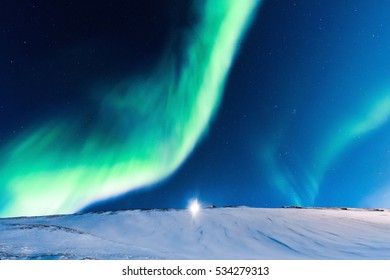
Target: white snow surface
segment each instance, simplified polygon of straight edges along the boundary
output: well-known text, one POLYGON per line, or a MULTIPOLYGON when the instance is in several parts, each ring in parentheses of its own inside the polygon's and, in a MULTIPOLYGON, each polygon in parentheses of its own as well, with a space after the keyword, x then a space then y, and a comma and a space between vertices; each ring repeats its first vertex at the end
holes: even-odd
POLYGON ((236 208, 205 208, 194 218, 188 210, 136 210, 35 217, 24 217, 0 219, 0 259, 181 259, 334 259, 390 259, 390 209, 288 208, 258 208, 238 207, 236 208))

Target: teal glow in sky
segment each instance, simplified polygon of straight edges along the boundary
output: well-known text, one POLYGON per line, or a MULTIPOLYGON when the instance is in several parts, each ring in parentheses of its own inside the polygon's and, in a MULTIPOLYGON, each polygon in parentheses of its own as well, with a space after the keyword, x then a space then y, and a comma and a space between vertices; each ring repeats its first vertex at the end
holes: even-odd
POLYGON ((289 169, 283 162, 278 159, 280 155, 276 148, 280 143, 280 139, 274 139, 273 144, 265 145, 260 153, 260 158, 267 170, 268 178, 270 184, 280 190, 281 193, 290 198, 293 205, 306 206, 315 205, 316 200, 325 176, 334 163, 340 157, 349 149, 353 148, 354 141, 365 138, 372 132, 381 128, 388 123, 390 116, 390 95, 382 95, 376 94, 377 100, 371 101, 357 109, 354 113, 352 118, 340 119, 333 129, 330 129, 325 137, 318 142, 318 146, 313 153, 313 156, 304 165, 301 161, 301 166, 295 170, 289 169))
POLYGON ((212 0, 196 7, 200 22, 184 35, 187 43, 179 53, 168 47, 155 67, 151 70, 130 76, 114 85, 110 90, 93 93, 86 112, 60 114, 50 120, 36 123, 26 128, 24 133, 8 141, 1 150, 0 171, 0 216, 36 215, 73 212, 93 201, 158 182, 173 173, 188 157, 207 130, 219 106, 224 89, 225 82, 240 42, 255 12, 258 1, 254 0, 239 1, 212 0))
POLYGON ((0 32, 0 189, 0 216, 34 215, 96 210, 113 210, 135 208, 186 208, 188 201, 197 196, 204 206, 244 205, 258 207, 278 207, 288 205, 336 207, 376 207, 389 204, 390 159, 390 4, 379 0, 355 1, 235 0, 182 0, 116 1, 115 5, 103 0, 67 1, 21 0, 0 2, 0 17, 3 23, 0 32))

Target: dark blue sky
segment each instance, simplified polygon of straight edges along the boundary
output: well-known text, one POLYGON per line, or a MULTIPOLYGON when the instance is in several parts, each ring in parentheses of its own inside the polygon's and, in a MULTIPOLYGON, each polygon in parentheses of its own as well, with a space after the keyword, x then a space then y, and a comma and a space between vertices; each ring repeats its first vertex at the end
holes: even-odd
POLYGON ((294 192, 302 197, 301 205, 309 206, 338 206, 361 207, 389 206, 390 200, 376 198, 377 196, 386 197, 390 176, 389 164, 390 148, 390 139, 387 110, 381 124, 375 125, 375 118, 381 118, 379 104, 385 103, 390 93, 390 22, 388 18, 390 5, 379 1, 264 1, 250 30, 240 49, 237 60, 229 78, 221 108, 207 135, 186 163, 171 177, 154 188, 138 191, 112 200, 100 207, 184 207, 191 197, 198 196, 205 204, 226 205, 244 205, 268 207, 296 204, 294 192), (353 128, 373 120, 373 129, 354 133, 353 128), (316 194, 311 197, 307 193, 316 188, 316 194))
MULTIPOLYGON (((173 207, 185 207, 191 198, 196 197, 206 205, 244 205, 262 207, 272 207, 296 204, 307 206, 379 207, 390 206, 390 71, 390 3, 382 1, 311 1, 265 0, 257 12, 256 16, 238 50, 237 56, 229 75, 220 107, 206 134, 189 157, 173 175, 161 182, 87 207, 94 210, 107 209, 173 207)), ((0 93, 0 145, 4 145, 30 124, 49 119, 57 112, 79 112, 87 109, 89 95, 81 94, 91 87, 108 87, 113 80, 121 79, 148 68, 156 62, 169 42, 179 52, 185 45, 184 33, 195 26, 198 19, 191 11, 191 3, 186 1, 118 1, 109 2, 103 1, 14 1, 0 4, 0 93)))

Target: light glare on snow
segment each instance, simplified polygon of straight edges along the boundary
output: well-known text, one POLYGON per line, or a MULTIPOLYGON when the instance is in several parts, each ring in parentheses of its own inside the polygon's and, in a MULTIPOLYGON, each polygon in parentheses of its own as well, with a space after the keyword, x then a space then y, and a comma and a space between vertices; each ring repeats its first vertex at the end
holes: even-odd
POLYGON ((198 214, 201 208, 199 203, 197 199, 193 200, 190 204, 189 209, 193 217, 196 217, 198 214))

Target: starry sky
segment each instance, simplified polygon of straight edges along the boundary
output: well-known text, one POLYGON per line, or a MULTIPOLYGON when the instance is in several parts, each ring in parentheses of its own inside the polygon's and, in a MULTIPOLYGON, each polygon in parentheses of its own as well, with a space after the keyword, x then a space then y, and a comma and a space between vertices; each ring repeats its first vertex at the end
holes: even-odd
POLYGON ((286 205, 342 207, 390 207, 390 19, 390 3, 382 1, 349 1, 231 0, 69 1, 22 0, 0 2, 0 216, 9 216, 71 213, 76 211, 184 207, 195 197, 205 206, 244 205, 258 207, 277 207, 286 205))

